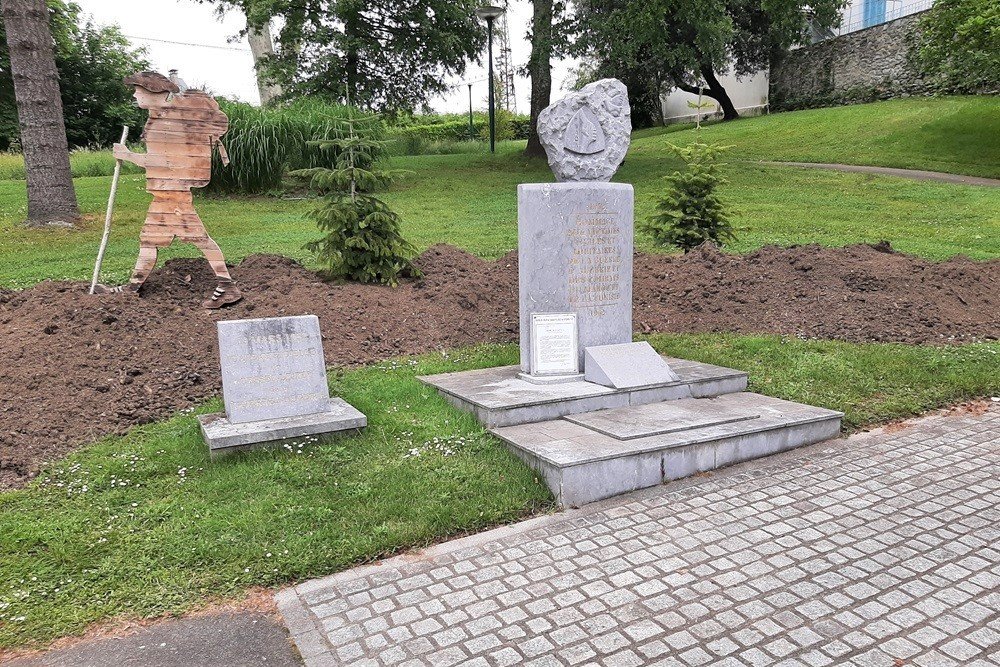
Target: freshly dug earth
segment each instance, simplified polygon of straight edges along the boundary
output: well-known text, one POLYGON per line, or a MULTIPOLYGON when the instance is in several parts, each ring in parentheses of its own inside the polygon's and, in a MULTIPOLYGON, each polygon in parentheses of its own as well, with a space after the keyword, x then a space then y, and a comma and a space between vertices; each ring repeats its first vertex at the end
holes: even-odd
MULTIPOLYGON (((316 313, 321 319, 327 364, 334 366, 360 365, 389 357, 488 342, 509 342, 517 340, 517 262, 514 253, 492 263, 443 244, 427 250, 418 261, 425 277, 393 288, 354 284, 330 285, 288 258, 263 255, 249 257, 233 271, 246 299, 221 313, 203 310, 199 305, 215 285, 204 260, 174 259, 153 273, 141 295, 88 296, 83 283, 46 282, 20 292, 0 291, 0 489, 18 486, 30 479, 44 462, 51 461, 82 443, 172 414, 221 391, 215 325, 216 320, 316 313)), ((708 246, 683 256, 636 255, 633 323, 639 332, 762 332, 863 342, 949 343, 997 338, 1000 333, 1000 261, 976 262, 960 257, 937 264, 897 253, 885 246, 766 248, 746 256, 726 255, 708 246)))

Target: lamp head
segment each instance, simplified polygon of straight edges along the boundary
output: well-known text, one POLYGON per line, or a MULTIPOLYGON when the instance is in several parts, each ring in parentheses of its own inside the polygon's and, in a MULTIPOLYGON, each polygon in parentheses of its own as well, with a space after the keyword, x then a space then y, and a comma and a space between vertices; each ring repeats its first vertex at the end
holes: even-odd
POLYGON ((495 19, 504 13, 504 9, 502 7, 486 5, 475 10, 476 16, 488 22, 495 19))

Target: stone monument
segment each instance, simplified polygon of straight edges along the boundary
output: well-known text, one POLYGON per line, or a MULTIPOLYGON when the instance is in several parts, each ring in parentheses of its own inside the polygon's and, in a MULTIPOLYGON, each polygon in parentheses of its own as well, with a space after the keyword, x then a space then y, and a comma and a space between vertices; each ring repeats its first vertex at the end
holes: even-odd
MULTIPOLYGON (((608 182, 623 161, 630 143, 631 119, 626 86, 616 79, 603 79, 585 87, 541 111, 537 129, 558 184, 523 184, 518 187, 520 334, 522 379, 539 383, 577 380, 592 356, 585 353, 591 347, 616 345, 616 359, 627 359, 632 345, 633 186, 608 182), (536 366, 546 341, 539 337, 531 319, 550 312, 576 315, 578 363, 574 371, 555 376, 536 366)), ((645 375, 662 381, 678 379, 654 352, 656 367, 644 368, 645 375)), ((586 379, 609 377, 595 370, 586 379)), ((602 355, 589 363, 599 365, 602 355)))
POLYGON ((704 363, 660 356, 647 342, 632 342, 633 192, 631 185, 608 182, 626 155, 631 130, 626 87, 612 78, 591 84, 543 110, 537 128, 558 183, 518 186, 520 334, 520 365, 446 373, 421 378, 453 405, 470 412, 542 476, 560 505, 573 506, 834 437, 838 434, 843 414, 747 392, 747 373, 704 363))
POLYGON ((213 456, 292 438, 360 429, 366 426, 366 417, 341 398, 330 398, 318 318, 314 315, 288 317, 222 321, 217 324, 223 384, 224 413, 199 416, 201 430, 213 456))

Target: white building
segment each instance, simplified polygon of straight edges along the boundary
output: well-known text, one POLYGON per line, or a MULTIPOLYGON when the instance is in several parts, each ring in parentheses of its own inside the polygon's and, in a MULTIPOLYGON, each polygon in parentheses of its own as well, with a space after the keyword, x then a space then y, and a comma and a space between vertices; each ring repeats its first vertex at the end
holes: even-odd
MULTIPOLYGON (((814 35, 815 42, 861 30, 930 8, 934 0, 850 0, 843 11, 840 25, 826 34, 814 35)), ((769 86, 767 70, 739 79, 731 74, 726 74, 719 77, 740 115, 758 115, 767 111, 769 86)), ((675 90, 663 97, 662 106, 665 123, 687 122, 695 120, 697 95, 675 90)), ((702 111, 702 118, 721 116, 721 109, 716 103, 702 111)), ((705 102, 715 102, 710 98, 705 98, 705 102)))

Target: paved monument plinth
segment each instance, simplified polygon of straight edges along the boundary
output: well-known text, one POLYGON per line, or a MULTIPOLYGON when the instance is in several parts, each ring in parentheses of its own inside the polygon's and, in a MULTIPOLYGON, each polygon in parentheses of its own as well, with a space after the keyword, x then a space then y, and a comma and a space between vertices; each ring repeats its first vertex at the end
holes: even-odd
POLYGON ((537 423, 492 429, 493 433, 506 441, 514 453, 541 474, 561 506, 579 505, 707 471, 838 437, 843 413, 751 393, 739 392, 711 398, 690 398, 638 406, 632 405, 537 423))
POLYGON ((633 187, 627 184, 590 182, 544 183, 518 185, 519 280, 521 365, 524 372, 534 374, 531 350, 531 315, 535 313, 577 313, 579 365, 582 370, 584 349, 589 346, 632 342, 633 187))
POLYGON ((493 427, 532 423, 591 411, 694 397, 708 397, 746 390, 748 377, 745 372, 693 361, 667 358, 666 362, 675 370, 678 379, 657 385, 638 388, 617 389, 580 380, 548 385, 537 384, 521 379, 519 367, 513 366, 466 371, 419 377, 421 381, 437 388, 448 401, 459 408, 473 413, 486 426, 493 427))
POLYGON ((284 441, 305 437, 355 432, 367 426, 366 416, 341 398, 327 399, 326 409, 320 412, 261 421, 237 423, 232 422, 222 413, 198 416, 203 437, 209 445, 212 458, 222 455, 268 446, 278 446, 284 441))
POLYGON ((367 425, 365 416, 341 399, 330 399, 319 322, 315 315, 287 317, 223 321, 217 323, 225 412, 199 417, 202 432, 212 455, 269 444, 292 438, 360 429, 367 425))

